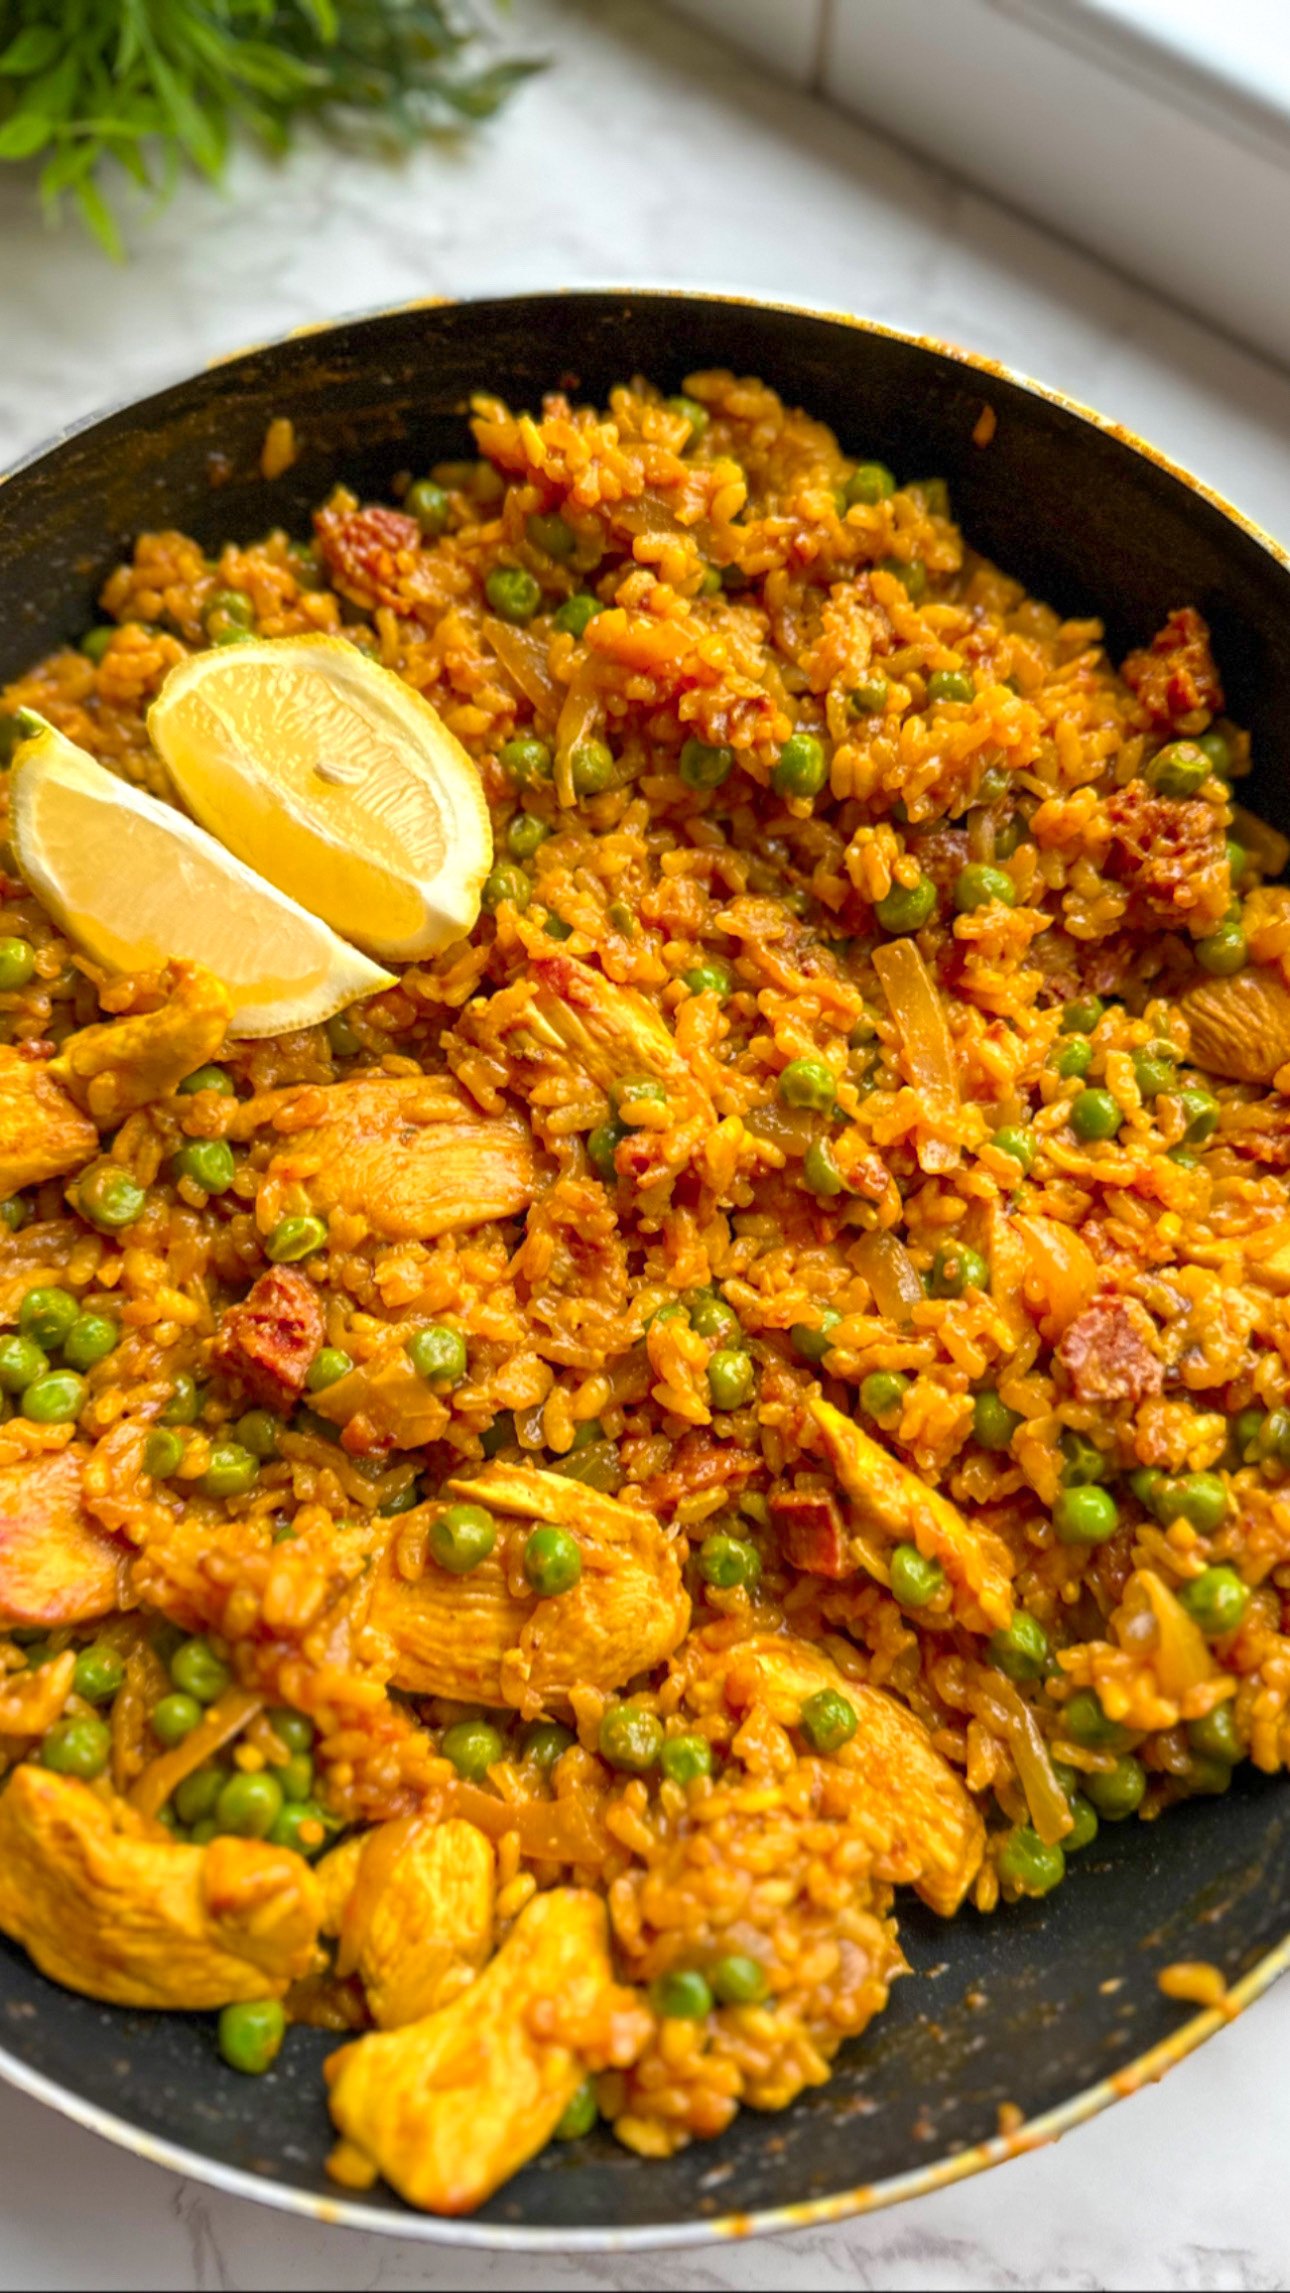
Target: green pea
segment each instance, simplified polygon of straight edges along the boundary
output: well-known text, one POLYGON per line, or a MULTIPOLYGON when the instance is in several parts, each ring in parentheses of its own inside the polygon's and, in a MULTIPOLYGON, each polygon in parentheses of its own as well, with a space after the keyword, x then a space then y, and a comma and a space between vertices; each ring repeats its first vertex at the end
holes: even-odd
POLYGON ((269 1844, 289 1849, 310 1861, 319 1854, 327 1842, 328 1820, 320 1804, 311 1797, 287 1799, 266 1836, 269 1844))
POLYGON ((1222 1762, 1230 1767, 1244 1758, 1246 1748, 1241 1739, 1232 1702, 1230 1700, 1217 1705, 1201 1718, 1191 1722, 1187 1730, 1188 1740, 1193 1750, 1205 1758, 1222 1762))
POLYGON ((124 1660, 116 1649, 107 1644, 96 1643, 82 1650, 77 1657, 73 1683, 74 1692, 88 1703, 97 1704, 110 1701, 122 1686, 125 1676, 124 1660))
POLYGON ((40 1755, 42 1764, 53 1772, 86 1781, 93 1781, 106 1770, 111 1751, 111 1733, 107 1725, 96 1716, 84 1715, 57 1720, 47 1731, 42 1742, 40 1755))
POLYGON ((1218 1125, 1219 1104, 1214 1094, 1202 1083, 1187 1084, 1178 1094, 1186 1120, 1185 1137, 1190 1144, 1201 1144, 1210 1139, 1218 1125))
POLYGON ((797 1323, 791 1326, 789 1336, 794 1349, 805 1359, 815 1363, 823 1361, 831 1346, 831 1334, 843 1318, 835 1308, 824 1308, 818 1324, 797 1323))
POLYGON ((666 408, 671 413, 686 420, 690 428, 690 435, 687 443, 692 444, 703 435, 709 425, 710 417, 709 410, 699 402, 683 394, 675 394, 665 401, 666 408))
POLYGON ((866 1414, 879 1421, 897 1415, 909 1386, 909 1377, 897 1372, 887 1371, 874 1371, 865 1376, 860 1388, 860 1403, 866 1414))
POLYGON ((212 1445, 208 1466, 197 1484, 208 1497, 226 1499, 244 1495, 253 1487, 259 1475, 260 1460, 240 1442, 225 1441, 212 1445))
POLYGON ((178 1470, 184 1455, 184 1444, 177 1433, 161 1424, 149 1431, 144 1448, 144 1464, 146 1472, 154 1479, 167 1479, 178 1470))
POLYGON ((683 983, 693 994, 715 993, 723 1004, 728 998, 733 989, 733 975, 728 965, 718 958, 707 958, 702 964, 692 967, 682 974, 683 983))
POLYGON ((1158 1491, 1166 1478, 1159 1468, 1144 1467, 1133 1470, 1129 1476, 1129 1486, 1133 1494, 1147 1510, 1154 1511, 1158 1491))
POLYGON ((612 1083, 608 1094, 616 1111, 620 1112, 625 1104, 639 1104, 666 1105, 668 1097, 667 1086, 657 1078, 649 1075, 633 1075, 612 1083))
POLYGON ((0 1390, 13 1394, 28 1388, 42 1376, 49 1366, 46 1354, 31 1338, 16 1334, 7 1334, 0 1338, 0 1390))
POLYGON ((791 1061, 782 1071, 778 1080, 778 1091, 781 1102, 792 1108, 825 1111, 832 1106, 836 1095, 836 1079, 830 1067, 822 1060, 810 1056, 791 1061))
POLYGON ((1201 746, 1194 741, 1180 740, 1163 747, 1147 766, 1145 776, 1150 785, 1167 797, 1181 799, 1193 796, 1209 777, 1213 768, 1209 757, 1201 746))
POLYGON ((802 1172, 804 1183, 815 1194, 822 1197, 833 1197, 845 1190, 845 1181, 831 1146, 827 1141, 813 1141, 803 1159, 802 1172))
POLYGON ((945 1581, 945 1573, 939 1561, 922 1555, 914 1544, 898 1544, 893 1551, 890 1564, 891 1592, 902 1607, 915 1610, 923 1609, 938 1595, 945 1581))
POLYGON ((265 1839, 282 1811, 284 1795, 278 1779, 268 1770, 252 1773, 234 1773, 222 1787, 215 1809, 216 1822, 221 1833, 251 1839, 265 1839))
POLYGON ((1081 1433, 1068 1429, 1061 1435, 1062 1481, 1068 1487, 1102 1482, 1107 1476, 1107 1460, 1097 1446, 1081 1433))
POLYGON ((1167 1158, 1180 1168, 1189 1172, 1197 1170, 1200 1166, 1200 1158, 1188 1148, 1181 1145, 1168 1149, 1167 1158))
POLYGON ((752 1399, 755 1389, 755 1371, 750 1357, 745 1352, 724 1348, 712 1354, 708 1364, 708 1381, 710 1400, 715 1410, 729 1413, 742 1407, 752 1399))
POLYGON ((492 1459, 505 1448, 515 1446, 517 1442, 514 1413, 510 1411, 500 1411, 480 1434, 481 1445, 485 1458, 492 1459))
POLYGON ((482 905, 490 913, 495 912, 505 901, 521 911, 527 908, 532 896, 532 885, 522 869, 509 863, 499 863, 486 875, 481 894, 482 905))
POLYGON ((403 501, 404 510, 415 519, 424 535, 439 536, 447 529, 450 513, 450 500, 447 491, 429 478, 416 481, 408 488, 403 501))
POLYGON ((759 1961, 745 1954, 728 1954, 715 1961, 708 1972, 712 1992, 721 2003, 731 2005, 755 2005, 765 2000, 770 1987, 766 1971, 759 1961))
POLYGON ((803 1704, 799 1716, 799 1727, 811 1750, 821 1755, 828 1755, 840 1749, 855 1735, 858 1723, 855 1708, 843 1694, 830 1687, 814 1692, 803 1704))
POLYGON ((1229 1430, 1229 1456, 1233 1469, 1253 1460, 1258 1452, 1258 1444, 1266 1422, 1265 1412, 1256 1407, 1251 1407, 1238 1413, 1231 1422, 1229 1430))
POLYGON ((559 1597, 571 1591, 580 1581, 583 1570, 582 1556, 575 1538, 561 1527, 542 1526, 531 1531, 524 1546, 523 1559, 524 1574, 532 1590, 541 1598, 559 1597))
POLYGON ((267 1410, 257 1409, 245 1413, 239 1417, 234 1428, 238 1443, 255 1458, 262 1462, 278 1456, 280 1424, 267 1410))
POLYGON ((733 768, 734 758, 730 747, 711 745, 693 736, 686 741, 681 751, 678 770, 687 787, 700 792, 711 791, 723 784, 733 768))
POLYGON ((694 1970, 676 1969, 655 1979, 649 1987, 650 2003, 656 2014, 665 2019, 704 2020, 712 2009, 713 1995, 708 1983, 702 1974, 694 1970))
POLYGON ((321 1218, 310 1214, 284 1216, 274 1227, 265 1246, 266 1256, 274 1263, 297 1263, 326 1244, 328 1239, 327 1227, 321 1218))
POLYGON ((1056 1072, 1062 1079, 1083 1078, 1090 1070, 1093 1060, 1093 1046, 1085 1037, 1077 1036, 1059 1045, 1054 1053, 1052 1063, 1056 1072))
POLYGON ((308 1753, 297 1753, 272 1769, 286 1803, 299 1804, 306 1802, 311 1796, 314 1779, 314 1762, 308 1753))
POLYGON ((958 704, 970 703, 975 696, 975 679, 969 671, 933 671, 927 681, 927 694, 930 701, 937 704, 953 703, 958 704))
POLYGON ((432 1524, 429 1539, 431 1553, 440 1567, 453 1574, 464 1575, 478 1567, 493 1551, 496 1541, 496 1524, 492 1514, 482 1506, 470 1502, 453 1505, 432 1524))
POLYGON ((116 1322, 108 1317, 91 1313, 78 1314, 64 1342, 64 1360, 69 1367, 78 1371, 87 1371, 115 1351, 120 1335, 116 1322))
POLYGON ((286 2018, 283 2006, 276 2000, 231 2003, 221 2011, 218 2024, 218 2045, 221 2056, 228 2066, 243 2074, 258 2075, 268 2071, 280 2050, 285 2036, 286 2018))
POLYGON ((232 1185, 236 1174, 236 1166, 233 1152, 226 1139, 190 1140, 174 1155, 174 1167, 179 1176, 187 1178, 210 1195, 221 1195, 232 1185))
POLYGON ((1244 968, 1248 960, 1248 945, 1241 924, 1235 920, 1223 922, 1215 933, 1197 941, 1194 952, 1197 961, 1203 970, 1213 976, 1224 977, 1233 975, 1244 968))
POLYGON ((273 1733, 292 1755, 307 1753, 312 1750, 316 1736, 314 1724, 306 1714, 288 1707, 273 1707, 266 1715, 273 1733))
POLYGON ((1110 1492, 1094 1485, 1085 1485, 1061 1490, 1054 1507, 1053 1521, 1058 1540, 1064 1544, 1090 1546, 1103 1543, 1115 1534, 1119 1524, 1119 1510, 1110 1492))
POLYGON ((691 1326, 697 1334, 707 1339, 733 1346, 739 1351, 743 1334, 742 1325, 734 1310, 722 1296, 711 1290, 700 1290, 687 1293, 684 1302, 691 1326))
POLYGON ((147 1192, 127 1169, 104 1157, 89 1166, 76 1183, 74 1191, 75 1207, 88 1222, 103 1231, 117 1231, 135 1223, 144 1207, 147 1192))
POLYGON ((556 1722, 538 1722, 526 1729, 520 1747, 522 1760, 547 1773, 577 1740, 569 1729, 556 1722))
POLYGON ((1069 1117, 1070 1126, 1077 1138, 1087 1142, 1108 1140, 1116 1136, 1124 1120, 1123 1111, 1110 1091, 1102 1088, 1086 1088, 1079 1093, 1071 1107, 1069 1117))
POLYGON ((930 1293, 935 1298, 958 1298, 969 1288, 988 1289, 989 1269, 987 1262, 979 1252, 964 1244, 951 1243, 939 1247, 934 1256, 931 1270, 930 1293))
POLYGON ((116 625, 101 625, 90 629, 80 642, 80 652, 96 666, 101 663, 116 633, 116 625))
POLYGON ((906 561, 891 557, 879 560, 879 569, 893 576, 903 584, 912 603, 918 604, 926 594, 928 576, 925 564, 918 560, 906 561))
POLYGON ((179 1373, 174 1380, 171 1399, 160 1413, 158 1422, 164 1425, 191 1424, 196 1420, 201 1408, 201 1398, 194 1380, 188 1373, 179 1373))
POLYGON ((784 797, 810 798, 820 793, 829 778, 829 768, 823 745, 817 737, 807 733, 798 733, 791 737, 781 750, 772 775, 772 786, 776 794, 784 797))
POLYGON ((1013 1435, 1023 1420, 1022 1415, 1003 1403, 995 1389, 984 1388, 975 1395, 973 1407, 973 1434, 978 1443, 988 1450, 1001 1452, 1009 1448, 1013 1435))
POLYGON ((341 1059, 355 1056, 362 1048, 361 1039, 346 1013, 340 1012, 327 1021, 325 1029, 330 1047, 335 1057, 341 1059))
POLYGON ((1202 1534, 1211 1534, 1221 1525, 1229 1510, 1229 1500, 1226 1487, 1220 1476, 1211 1472, 1198 1472, 1176 1477, 1167 1477, 1155 1491, 1155 1507, 1162 1521, 1169 1522, 1182 1519, 1202 1534))
POLYGON ((752 1590, 759 1581, 762 1570, 761 1559, 756 1547, 749 1541, 718 1531, 707 1536, 699 1547, 697 1562, 699 1573, 705 1582, 716 1589, 726 1590, 742 1587, 752 1590))
POLYGON ((1269 1412, 1258 1437, 1258 1453, 1261 1461, 1290 1465, 1290 1410, 1279 1408, 1269 1412))
POLYGON ((659 1764, 664 1775, 669 1781, 682 1786, 712 1774, 714 1765, 712 1747, 706 1738, 696 1733, 683 1733, 666 1739, 659 1756, 659 1764))
POLYGON ((231 1685, 230 1669, 201 1636, 185 1640, 171 1658, 169 1666, 170 1674, 175 1687, 204 1705, 214 1703, 231 1685))
POLYGON ((208 598, 203 616, 208 634, 212 634, 211 622, 245 633, 254 627, 255 613, 252 601, 241 591, 225 588, 215 590, 208 598))
POLYGON ((541 587, 535 577, 524 568, 500 566, 493 569, 485 580, 485 593, 489 604, 499 617, 512 625, 526 624, 537 612, 541 603, 541 587))
POLYGON ((565 2108, 554 2130, 554 2139, 565 2141, 577 2140, 586 2136, 596 2124, 599 2114, 593 2080, 589 2078, 583 2080, 565 2108))
POLYGON ((506 833, 507 848, 516 860, 522 861, 532 858, 551 832, 547 824, 533 814, 521 812, 510 821, 506 833))
POLYGON ((553 770, 551 748, 547 742, 535 736, 515 736, 506 742, 498 753, 498 762, 518 786, 534 785, 550 778, 553 770))
POLYGON ((1208 758, 1211 769, 1218 776, 1224 778, 1230 777, 1232 766, 1232 754, 1229 740, 1218 730, 1211 730, 1199 736, 1196 744, 1208 758))
POLYGON ((18 991, 31 981, 35 968, 35 951, 29 942, 19 936, 0 937, 0 992, 9 993, 18 991))
POLYGON ((994 1632, 987 1643, 990 1661, 1010 1679, 1017 1682, 1026 1682, 1042 1678, 1048 1666, 1051 1651, 1048 1635, 1038 1621, 1024 1610, 1018 1609, 1014 1613, 1009 1626, 994 1632))
POLYGON ((1225 845, 1225 853, 1229 874, 1233 888, 1241 883, 1249 868, 1249 855, 1244 845, 1234 839, 1229 838, 1225 845))
POLYGON ((208 1091, 224 1096, 235 1096, 235 1086, 232 1079, 222 1066, 215 1064, 207 1064, 194 1071, 178 1085, 179 1095, 193 1095, 208 1091))
POLYGON ((937 888, 930 877, 922 876, 912 888, 895 883, 887 894, 875 904, 875 915, 883 929, 893 935, 911 934, 923 928, 936 910, 937 888))
POLYGON ((890 690, 889 680, 881 673, 873 673, 851 689, 848 705, 851 713, 855 715, 878 715, 884 713, 890 690))
POLYGON ((1072 1827, 1061 1843, 1065 1856, 1082 1851, 1094 1842, 1098 1834, 1099 1826, 1097 1814, 1088 1799, 1081 1794, 1076 1793, 1069 1798, 1072 1827))
POLYGON ((567 599, 559 608, 554 617, 554 627, 580 640, 584 635, 588 625, 604 608, 598 598, 589 592, 578 592, 567 599))
POLYGON ((575 552, 577 545, 576 533, 559 513, 532 513, 526 519, 526 535, 532 545, 560 563, 567 562, 575 552))
POLYGON ((1133 1068, 1138 1089, 1144 1101, 1151 1101, 1162 1092, 1172 1091, 1175 1085, 1175 1069, 1171 1046, 1150 1044, 1133 1055, 1133 1068))
POLYGON ((430 1324, 418 1331, 407 1341, 406 1350, 416 1371, 429 1382, 456 1385, 466 1374, 468 1363, 467 1342, 461 1333, 444 1324, 430 1324))
POLYGON ((589 1159, 599 1175, 608 1183, 613 1184, 617 1177, 616 1155, 618 1146, 629 1133, 626 1127, 615 1119, 598 1126, 589 1133, 586 1144, 589 1159))
POLYGON ((191 1694, 175 1692, 160 1699, 151 1712, 150 1725, 158 1741, 168 1748, 173 1748, 186 1739, 202 1721, 202 1707, 191 1694))
POLYGON ((1132 1739, 1130 1732, 1107 1716, 1096 1693, 1090 1689, 1080 1689, 1071 1695, 1060 1714, 1061 1728, 1070 1741, 1086 1749, 1119 1752, 1127 1749, 1132 1739))
POLYGON ((1084 1777, 1084 1792, 1100 1817, 1109 1821, 1122 1821, 1136 1811, 1145 1795, 1147 1783, 1146 1771, 1138 1759, 1130 1754, 1120 1756, 1112 1770, 1091 1772, 1084 1777))
POLYGON ((183 1824, 192 1825, 213 1814, 221 1791, 228 1778, 228 1770, 217 1765, 207 1764, 197 1769, 184 1778, 176 1788, 173 1797, 174 1810, 183 1824))
POLYGON ((342 1349, 327 1346, 321 1348, 314 1358, 306 1374, 306 1389, 311 1392, 320 1392, 335 1384, 352 1371, 354 1364, 352 1357, 342 1349))
POLYGON ((992 1143, 996 1149, 1014 1159, 1019 1164, 1023 1174, 1028 1174, 1033 1166, 1037 1150, 1034 1134, 1029 1129, 1018 1126, 1005 1126, 994 1134, 992 1143))
POLYGON ((889 498, 895 492, 895 479, 890 470, 878 462, 860 463, 846 481, 843 489, 847 507, 857 504, 873 506, 889 498))
POLYGON ((616 776, 616 768, 612 752, 604 740, 590 739, 576 745, 570 755, 570 768, 573 790, 577 796, 596 796, 605 792, 613 786, 616 776))
POLYGON ((1062 1846, 1045 1844, 1031 1826, 1016 1826, 1008 1835, 999 1853, 997 1865, 1000 1880, 1020 1894, 1041 1899, 1062 1882, 1065 1876, 1065 1858, 1062 1846))
POLYGON ((13 1195, 0 1201, 0 1224, 11 1233, 19 1231, 26 1222, 29 1214, 28 1205, 21 1195, 13 1195))
POLYGON ((55 1370, 42 1375, 24 1389, 19 1405, 21 1414, 33 1423, 58 1424, 75 1422, 86 1400, 84 1379, 73 1372, 55 1370))
POLYGON ((1094 993, 1067 1003, 1063 1010, 1063 1026, 1068 1032, 1090 1036, 1105 1013, 1104 999, 1094 993))
POLYGON ((600 1754, 614 1770, 636 1774, 647 1774, 659 1763, 664 1741, 663 1727, 656 1715, 640 1705, 630 1701, 607 1707, 600 1721, 597 1743, 600 1754))

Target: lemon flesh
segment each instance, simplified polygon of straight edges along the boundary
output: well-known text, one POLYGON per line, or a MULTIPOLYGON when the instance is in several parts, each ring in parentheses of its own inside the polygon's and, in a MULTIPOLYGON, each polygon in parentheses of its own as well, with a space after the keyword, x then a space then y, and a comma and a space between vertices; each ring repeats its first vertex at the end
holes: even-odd
POLYGON ((309 636, 255 641, 200 652, 171 669, 147 718, 151 737, 185 805, 223 844, 302 906, 379 956, 405 961, 431 954, 468 933, 478 916, 482 886, 492 862, 491 827, 479 775, 470 757, 425 699, 342 638, 309 636))
POLYGON ((158 969, 174 957, 201 964, 225 984, 232 1000, 231 1036, 267 1036, 315 1024, 360 998, 392 984, 392 977, 227 852, 184 814, 120 781, 80 747, 47 726, 17 748, 12 768, 10 833, 21 876, 72 939, 106 969, 120 973, 158 969))

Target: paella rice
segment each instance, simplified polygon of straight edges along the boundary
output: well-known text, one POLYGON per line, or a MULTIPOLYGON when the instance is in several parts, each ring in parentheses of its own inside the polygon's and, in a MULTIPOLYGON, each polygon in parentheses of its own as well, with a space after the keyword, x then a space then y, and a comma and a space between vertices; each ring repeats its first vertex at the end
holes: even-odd
POLYGON ((820 2083, 902 1974, 896 1890, 913 1887, 942 1915, 1048 1893, 1105 1821, 1146 1818, 1290 1757, 1290 1192, 1290 908, 1284 840, 1237 801, 1250 761, 1200 615, 1185 601, 1116 669, 1096 621, 1064 619, 971 549, 939 478, 899 483, 759 382, 701 371, 672 399, 635 380, 598 411, 553 395, 535 416, 477 399, 474 459, 402 476, 384 504, 335 491, 306 539, 228 540, 214 558, 181 532, 144 533, 102 590, 103 623, 8 688, 10 747, 34 711, 130 784, 172 798, 145 716, 170 668, 208 645, 337 633, 423 694, 476 764, 497 847, 475 928, 326 1023, 252 1041, 226 1035, 227 999, 191 966, 112 977, 77 949, 9 867, 0 886, 0 1628, 0 1923, 55 1979, 120 2003, 217 2010, 226 2060, 264 2069, 294 2020, 347 2039, 327 2067, 341 2181, 384 2175, 415 2204, 466 2211, 544 2144, 604 2120, 636 2152, 659 2156, 820 2083))

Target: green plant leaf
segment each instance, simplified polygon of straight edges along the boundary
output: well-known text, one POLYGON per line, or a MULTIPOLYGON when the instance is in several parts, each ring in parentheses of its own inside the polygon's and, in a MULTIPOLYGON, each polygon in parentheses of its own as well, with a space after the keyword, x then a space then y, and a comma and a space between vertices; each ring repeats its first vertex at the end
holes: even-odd
POLYGON ((63 46, 63 35, 52 25, 32 24, 19 31, 16 36, 0 53, 0 73, 17 77, 27 77, 44 71, 56 60, 63 46))
POLYGON ((42 149, 53 133, 52 122, 35 112, 21 111, 12 115, 0 130, 0 160, 19 161, 29 159, 42 149))

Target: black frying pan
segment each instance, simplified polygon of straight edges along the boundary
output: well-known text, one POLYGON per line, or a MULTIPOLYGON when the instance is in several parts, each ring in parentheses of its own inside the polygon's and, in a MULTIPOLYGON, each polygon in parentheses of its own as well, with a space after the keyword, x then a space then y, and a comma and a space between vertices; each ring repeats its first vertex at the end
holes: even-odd
MULTIPOLYGON (((337 478, 381 498, 393 473, 467 451, 463 408, 477 386, 530 406, 555 385, 601 401, 612 382, 641 371, 671 390, 699 365, 756 373, 835 426, 848 450, 881 457, 905 477, 943 474, 970 539, 1067 613, 1101 613, 1115 654, 1147 640, 1173 606, 1194 602, 1213 625, 1232 715, 1255 734, 1254 806, 1290 829, 1290 571, 1285 554, 1223 504, 1120 430, 981 361, 881 330, 783 308, 696 296, 605 292, 414 308, 317 331, 245 355, 75 432, 14 472, 0 488, 0 680, 91 624, 99 582, 141 527, 178 526, 211 545, 281 524, 307 535, 310 510, 337 478), (287 475, 266 484, 258 460, 268 420, 291 416, 303 449, 287 475)), ((1183 1957, 1216 1962, 1246 2002, 1290 1962, 1290 1797, 1278 1781, 1246 1776, 1222 1799, 1183 1806, 1159 1824, 1107 1827, 1054 1897, 983 1920, 968 1911, 947 1926, 911 1899, 900 1921, 915 1973, 865 2039, 843 2050, 833 2080, 776 2117, 744 2112, 724 2138, 646 2165, 600 2134, 547 2151, 467 2225, 415 2217, 384 2189, 342 2200, 322 2171, 329 2138, 320 2063, 334 2040, 296 2030, 270 2076, 246 2080, 218 2062, 209 2019, 108 2010, 49 1985, 12 1946, 0 1943, 0 2074, 130 2147, 227 2187, 328 2218, 442 2240, 528 2247, 649 2243, 804 2224, 921 2192, 1069 2126, 1168 2065, 1219 2025, 1161 1996, 1157 1970, 1183 1957), (1021 2132, 999 2136, 1003 2104, 1024 2114, 1021 2132)))

